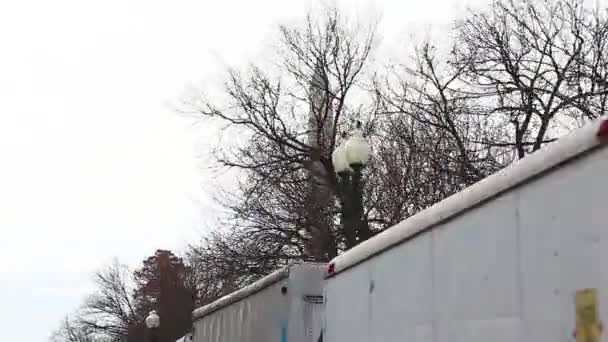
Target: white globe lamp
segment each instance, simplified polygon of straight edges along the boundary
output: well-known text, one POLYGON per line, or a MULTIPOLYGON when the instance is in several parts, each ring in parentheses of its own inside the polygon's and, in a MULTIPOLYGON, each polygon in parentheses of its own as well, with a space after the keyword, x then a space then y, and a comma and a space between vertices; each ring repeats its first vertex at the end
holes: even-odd
POLYGON ((350 167, 346 157, 345 146, 342 142, 341 144, 337 146, 332 154, 332 162, 335 172, 339 174, 342 174, 350 171, 350 167))
POLYGON ((371 154, 371 148, 369 144, 363 135, 360 122, 358 122, 357 127, 352 133, 350 138, 345 142, 344 147, 344 151, 346 162, 351 166, 357 167, 361 167, 365 165, 369 161, 371 154))
POLYGON ((150 329, 154 329, 159 327, 160 325, 160 318, 156 312, 155 310, 151 311, 145 320, 145 322, 146 326, 150 329))

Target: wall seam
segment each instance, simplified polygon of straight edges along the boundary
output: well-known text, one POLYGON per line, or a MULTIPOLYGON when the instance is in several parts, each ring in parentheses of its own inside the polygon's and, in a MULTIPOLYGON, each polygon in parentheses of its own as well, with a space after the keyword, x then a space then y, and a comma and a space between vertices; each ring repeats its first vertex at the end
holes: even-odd
POLYGON ((436 259, 435 252, 435 242, 437 231, 431 231, 430 236, 429 243, 430 247, 430 251, 431 285, 431 290, 432 296, 431 295, 432 318, 431 316, 432 340, 434 342, 438 342, 438 326, 437 303, 436 298, 437 296, 435 266, 436 259))
POLYGON ((518 302, 518 312, 522 328, 525 322, 524 315, 524 278, 522 264, 523 257, 522 254, 523 249, 522 242, 523 244, 521 228, 522 227, 521 220, 521 214, 520 209, 521 201, 520 197, 521 197, 520 191, 516 190, 514 193, 515 201, 515 219, 516 241, 516 258, 517 280, 518 302))

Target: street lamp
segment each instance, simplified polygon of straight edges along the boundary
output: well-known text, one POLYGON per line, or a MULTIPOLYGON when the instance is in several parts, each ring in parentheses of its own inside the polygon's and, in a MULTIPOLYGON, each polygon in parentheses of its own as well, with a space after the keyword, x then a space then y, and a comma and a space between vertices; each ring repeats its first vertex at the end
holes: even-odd
POLYGON ((352 172, 357 168, 361 168, 365 166, 369 160, 371 155, 371 149, 369 143, 366 141, 361 128, 361 123, 357 122, 356 129, 351 133, 350 137, 347 138, 345 133, 342 134, 343 142, 337 146, 332 155, 332 160, 335 171, 340 175, 352 172))
POLYGON ((149 330, 149 341, 152 342, 157 342, 158 340, 158 329, 160 325, 160 318, 156 312, 157 311, 153 310, 149 314, 145 320, 146 325, 149 330))
POLYGON ((350 138, 345 142, 343 152, 346 160, 351 167, 351 168, 362 167, 369 161, 371 153, 371 149, 369 143, 365 139, 361 127, 361 123, 357 121, 357 127, 352 133, 350 138))
POLYGON ((363 194, 362 171, 369 160, 371 155, 371 149, 369 144, 364 137, 360 122, 357 122, 356 128, 348 138, 343 134, 343 140, 341 144, 337 146, 332 155, 332 161, 335 171, 338 175, 338 190, 341 203, 342 219, 343 227, 346 240, 347 248, 352 248, 360 242, 371 237, 371 232, 367 223, 363 217, 363 194))

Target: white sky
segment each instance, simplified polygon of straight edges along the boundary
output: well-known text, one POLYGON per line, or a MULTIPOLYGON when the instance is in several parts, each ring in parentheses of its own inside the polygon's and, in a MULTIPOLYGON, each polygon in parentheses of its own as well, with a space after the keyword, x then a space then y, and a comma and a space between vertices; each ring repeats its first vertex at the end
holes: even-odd
MULTIPOLYGON (((45 342, 62 317, 77 307, 91 288, 91 273, 115 257, 134 266, 157 248, 181 249, 186 243, 196 240, 215 215, 212 199, 213 174, 203 168, 206 148, 211 146, 216 133, 212 127, 192 126, 189 120, 176 114, 167 104, 178 100, 181 92, 190 84, 217 83, 227 65, 243 65, 264 53, 278 23, 301 18, 314 1, 308 0, 225 0, 221 1, 89 0, 6 0, 0 2, 0 322, 3 341, 45 342)), ((403 1, 341 0, 341 7, 364 17, 374 12, 382 15, 381 33, 385 51, 395 53, 408 43, 409 34, 423 32, 429 24, 446 24, 470 3, 460 0, 403 1)))

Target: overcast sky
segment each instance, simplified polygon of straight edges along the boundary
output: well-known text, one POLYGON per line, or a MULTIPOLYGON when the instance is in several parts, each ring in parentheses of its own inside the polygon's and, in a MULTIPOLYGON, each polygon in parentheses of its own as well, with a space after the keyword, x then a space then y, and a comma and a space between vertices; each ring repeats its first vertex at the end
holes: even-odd
MULTIPOLYGON (((218 83, 227 66, 238 66, 254 60, 267 49, 279 23, 288 23, 301 18, 314 2, 309 0, 225 0, 219 1, 89 0, 6 0, 0 2, 0 325, 3 341, 44 342, 63 316, 76 308, 92 287, 90 274, 116 257, 133 266, 157 248, 182 249, 186 243, 196 240, 217 216, 212 202, 214 175, 203 167, 209 164, 205 156, 218 132, 206 125, 192 126, 192 121, 176 114, 171 107, 189 85, 218 83)), ((429 24, 444 25, 473 3, 459 0, 404 1, 338 0, 344 9, 363 17, 375 13, 382 16, 380 31, 385 51, 395 53, 407 44, 408 34, 424 32, 429 24)))

